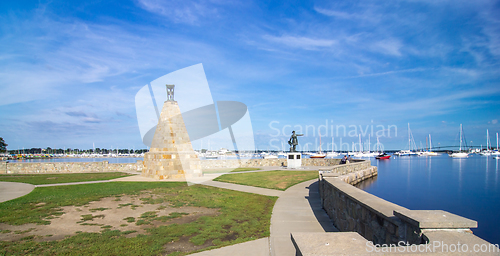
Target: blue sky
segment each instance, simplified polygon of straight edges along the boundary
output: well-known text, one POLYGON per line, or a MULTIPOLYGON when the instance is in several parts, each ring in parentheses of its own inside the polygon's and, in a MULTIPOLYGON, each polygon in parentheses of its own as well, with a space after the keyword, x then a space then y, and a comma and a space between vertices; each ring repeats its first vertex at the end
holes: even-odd
MULTIPOLYGON (((261 149, 272 149, 288 139, 291 131, 286 124, 299 129, 311 128, 299 143, 317 143, 317 128, 328 123, 332 127, 345 126, 348 132, 355 127, 375 127, 397 127, 397 133, 379 138, 386 149, 407 148, 407 123, 410 123, 417 146, 431 133, 434 145, 458 145, 459 124, 463 124, 467 140, 475 145, 486 144, 486 128, 490 131, 491 140, 495 144, 495 133, 500 131, 500 17, 500 1, 423 0, 389 1, 251 1, 167 1, 151 0, 121 1, 20 1, 0 2, 0 135, 9 144, 8 149, 39 147, 92 148, 92 144, 102 148, 144 148, 138 128, 134 102, 135 95, 142 86, 165 74, 202 62, 215 101, 230 100, 242 102, 248 106, 257 147, 261 149)), ((337 143, 342 140, 350 145, 358 140, 358 136, 333 134, 337 143)), ((322 140, 331 142, 331 128, 322 140)))

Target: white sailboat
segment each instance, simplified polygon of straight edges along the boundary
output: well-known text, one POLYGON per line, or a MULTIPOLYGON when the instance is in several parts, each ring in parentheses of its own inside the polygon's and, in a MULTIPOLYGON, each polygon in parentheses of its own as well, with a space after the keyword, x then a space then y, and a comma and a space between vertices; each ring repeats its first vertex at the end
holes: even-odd
POLYGON ((452 157, 459 158, 463 158, 468 157, 469 154, 466 152, 462 151, 463 132, 462 124, 460 124, 460 143, 459 152, 455 152, 449 155, 452 157))
POLYGON ((499 140, 498 133, 496 133, 496 151, 494 151, 493 150, 492 155, 499 156, 500 156, 499 145, 499 140))
POLYGON ((326 154, 321 152, 321 134, 319 134, 320 142, 319 148, 319 152, 310 154, 310 156, 308 157, 313 158, 325 158, 326 156, 326 154))
POLYGON ((334 157, 339 155, 339 153, 334 151, 334 137, 332 137, 332 148, 331 152, 328 152, 326 156, 329 157, 334 157))
POLYGON ((358 153, 353 156, 358 157, 374 157, 379 154, 372 152, 370 152, 370 136, 369 134, 368 149, 369 150, 365 151, 362 150, 361 135, 359 135, 359 139, 360 149, 359 153, 358 153))
POLYGON ((487 146, 485 151, 482 151, 482 149, 480 155, 488 156, 492 154, 492 152, 490 148, 491 147, 490 142, 489 134, 489 130, 487 128, 487 146))
MULTIPOLYGON (((408 139, 409 149, 407 150, 402 150, 398 152, 394 153, 394 155, 401 156, 407 156, 416 155, 416 153, 410 149, 412 149, 412 136, 410 128, 410 124, 408 122, 408 139)), ((414 140, 413 143, 414 145, 414 140)))
POLYGON ((429 150, 427 151, 422 152, 420 155, 425 156, 436 156, 439 154, 437 153, 432 151, 432 147, 431 136, 429 133, 429 150))

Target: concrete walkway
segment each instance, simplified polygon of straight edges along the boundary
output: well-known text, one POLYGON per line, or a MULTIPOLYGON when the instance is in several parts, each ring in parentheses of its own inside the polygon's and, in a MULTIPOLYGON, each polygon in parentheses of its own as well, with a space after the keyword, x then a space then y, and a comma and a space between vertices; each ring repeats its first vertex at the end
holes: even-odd
POLYGON ((0 203, 3 202, 11 200, 25 195, 30 193, 35 187, 34 185, 24 183, 10 182, 0 182, 0 203))
MULTIPOLYGON (((293 232, 331 232, 338 231, 333 225, 326 213, 322 208, 318 190, 318 184, 317 180, 313 180, 304 182, 291 187, 284 191, 213 181, 212 179, 222 174, 208 174, 197 182, 204 185, 239 191, 279 197, 272 211, 270 237, 247 242, 212 250, 198 253, 191 255, 202 256, 209 256, 216 255, 229 256, 240 255, 244 256, 248 255, 257 256, 282 256, 295 255, 295 250, 291 240, 290 234, 293 232)), ((0 182, 0 202, 10 200, 27 194, 33 190, 36 186, 30 184, 7 182, 0 182)), ((108 181, 96 181, 58 184, 38 185, 36 187, 98 183, 114 181, 159 181, 152 179, 136 175, 108 181)))
POLYGON ((318 180, 312 180, 298 184, 287 189, 284 194, 279 197, 273 209, 271 220, 270 252, 272 256, 295 255, 295 249, 291 241, 291 232, 331 232, 338 231, 334 226, 332 222, 326 213, 322 208, 318 190, 318 180))

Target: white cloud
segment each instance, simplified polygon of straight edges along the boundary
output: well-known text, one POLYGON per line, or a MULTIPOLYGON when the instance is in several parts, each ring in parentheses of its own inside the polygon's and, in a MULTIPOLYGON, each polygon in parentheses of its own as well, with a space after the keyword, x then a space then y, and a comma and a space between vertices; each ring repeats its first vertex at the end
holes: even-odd
POLYGON ((127 76, 152 68, 163 68, 174 65, 179 62, 184 62, 190 64, 199 62, 200 57, 209 56, 217 60, 217 51, 204 44, 188 40, 173 34, 164 35, 157 30, 143 27, 137 29, 143 33, 151 35, 146 38, 115 25, 102 25, 88 24, 76 21, 62 23, 43 17, 34 17, 34 19, 20 24, 8 35, 0 38, 0 45, 5 46, 6 53, 0 59, 0 91, 0 106, 16 103, 49 98, 73 86, 89 85, 98 82, 102 82, 112 77, 127 76), (43 35, 41 40, 39 34, 43 35))
POLYGON ((300 48, 308 50, 319 50, 320 48, 324 48, 331 47, 337 44, 337 40, 323 39, 318 39, 305 37, 285 36, 276 37, 276 36, 265 35, 263 38, 269 41, 295 48, 300 48))
POLYGON ((374 43, 369 47, 374 51, 375 51, 388 55, 399 56, 397 57, 402 56, 401 52, 401 48, 403 47, 402 43, 399 40, 395 39, 385 39, 374 43))
POLYGON ((149 0, 137 0, 140 7, 148 11, 165 17, 177 23, 185 23, 193 25, 197 24, 201 18, 210 17, 216 16, 218 12, 217 8, 215 8, 213 4, 207 1, 181 1, 183 0, 175 1, 149 0))

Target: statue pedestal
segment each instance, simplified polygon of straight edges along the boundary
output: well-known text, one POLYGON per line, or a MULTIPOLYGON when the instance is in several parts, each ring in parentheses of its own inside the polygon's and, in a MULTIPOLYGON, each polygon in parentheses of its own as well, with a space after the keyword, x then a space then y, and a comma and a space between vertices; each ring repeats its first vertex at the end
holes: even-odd
POLYGON ((289 169, 293 169, 300 168, 301 166, 302 161, 301 153, 297 152, 289 152, 291 153, 287 153, 287 168, 289 169))

